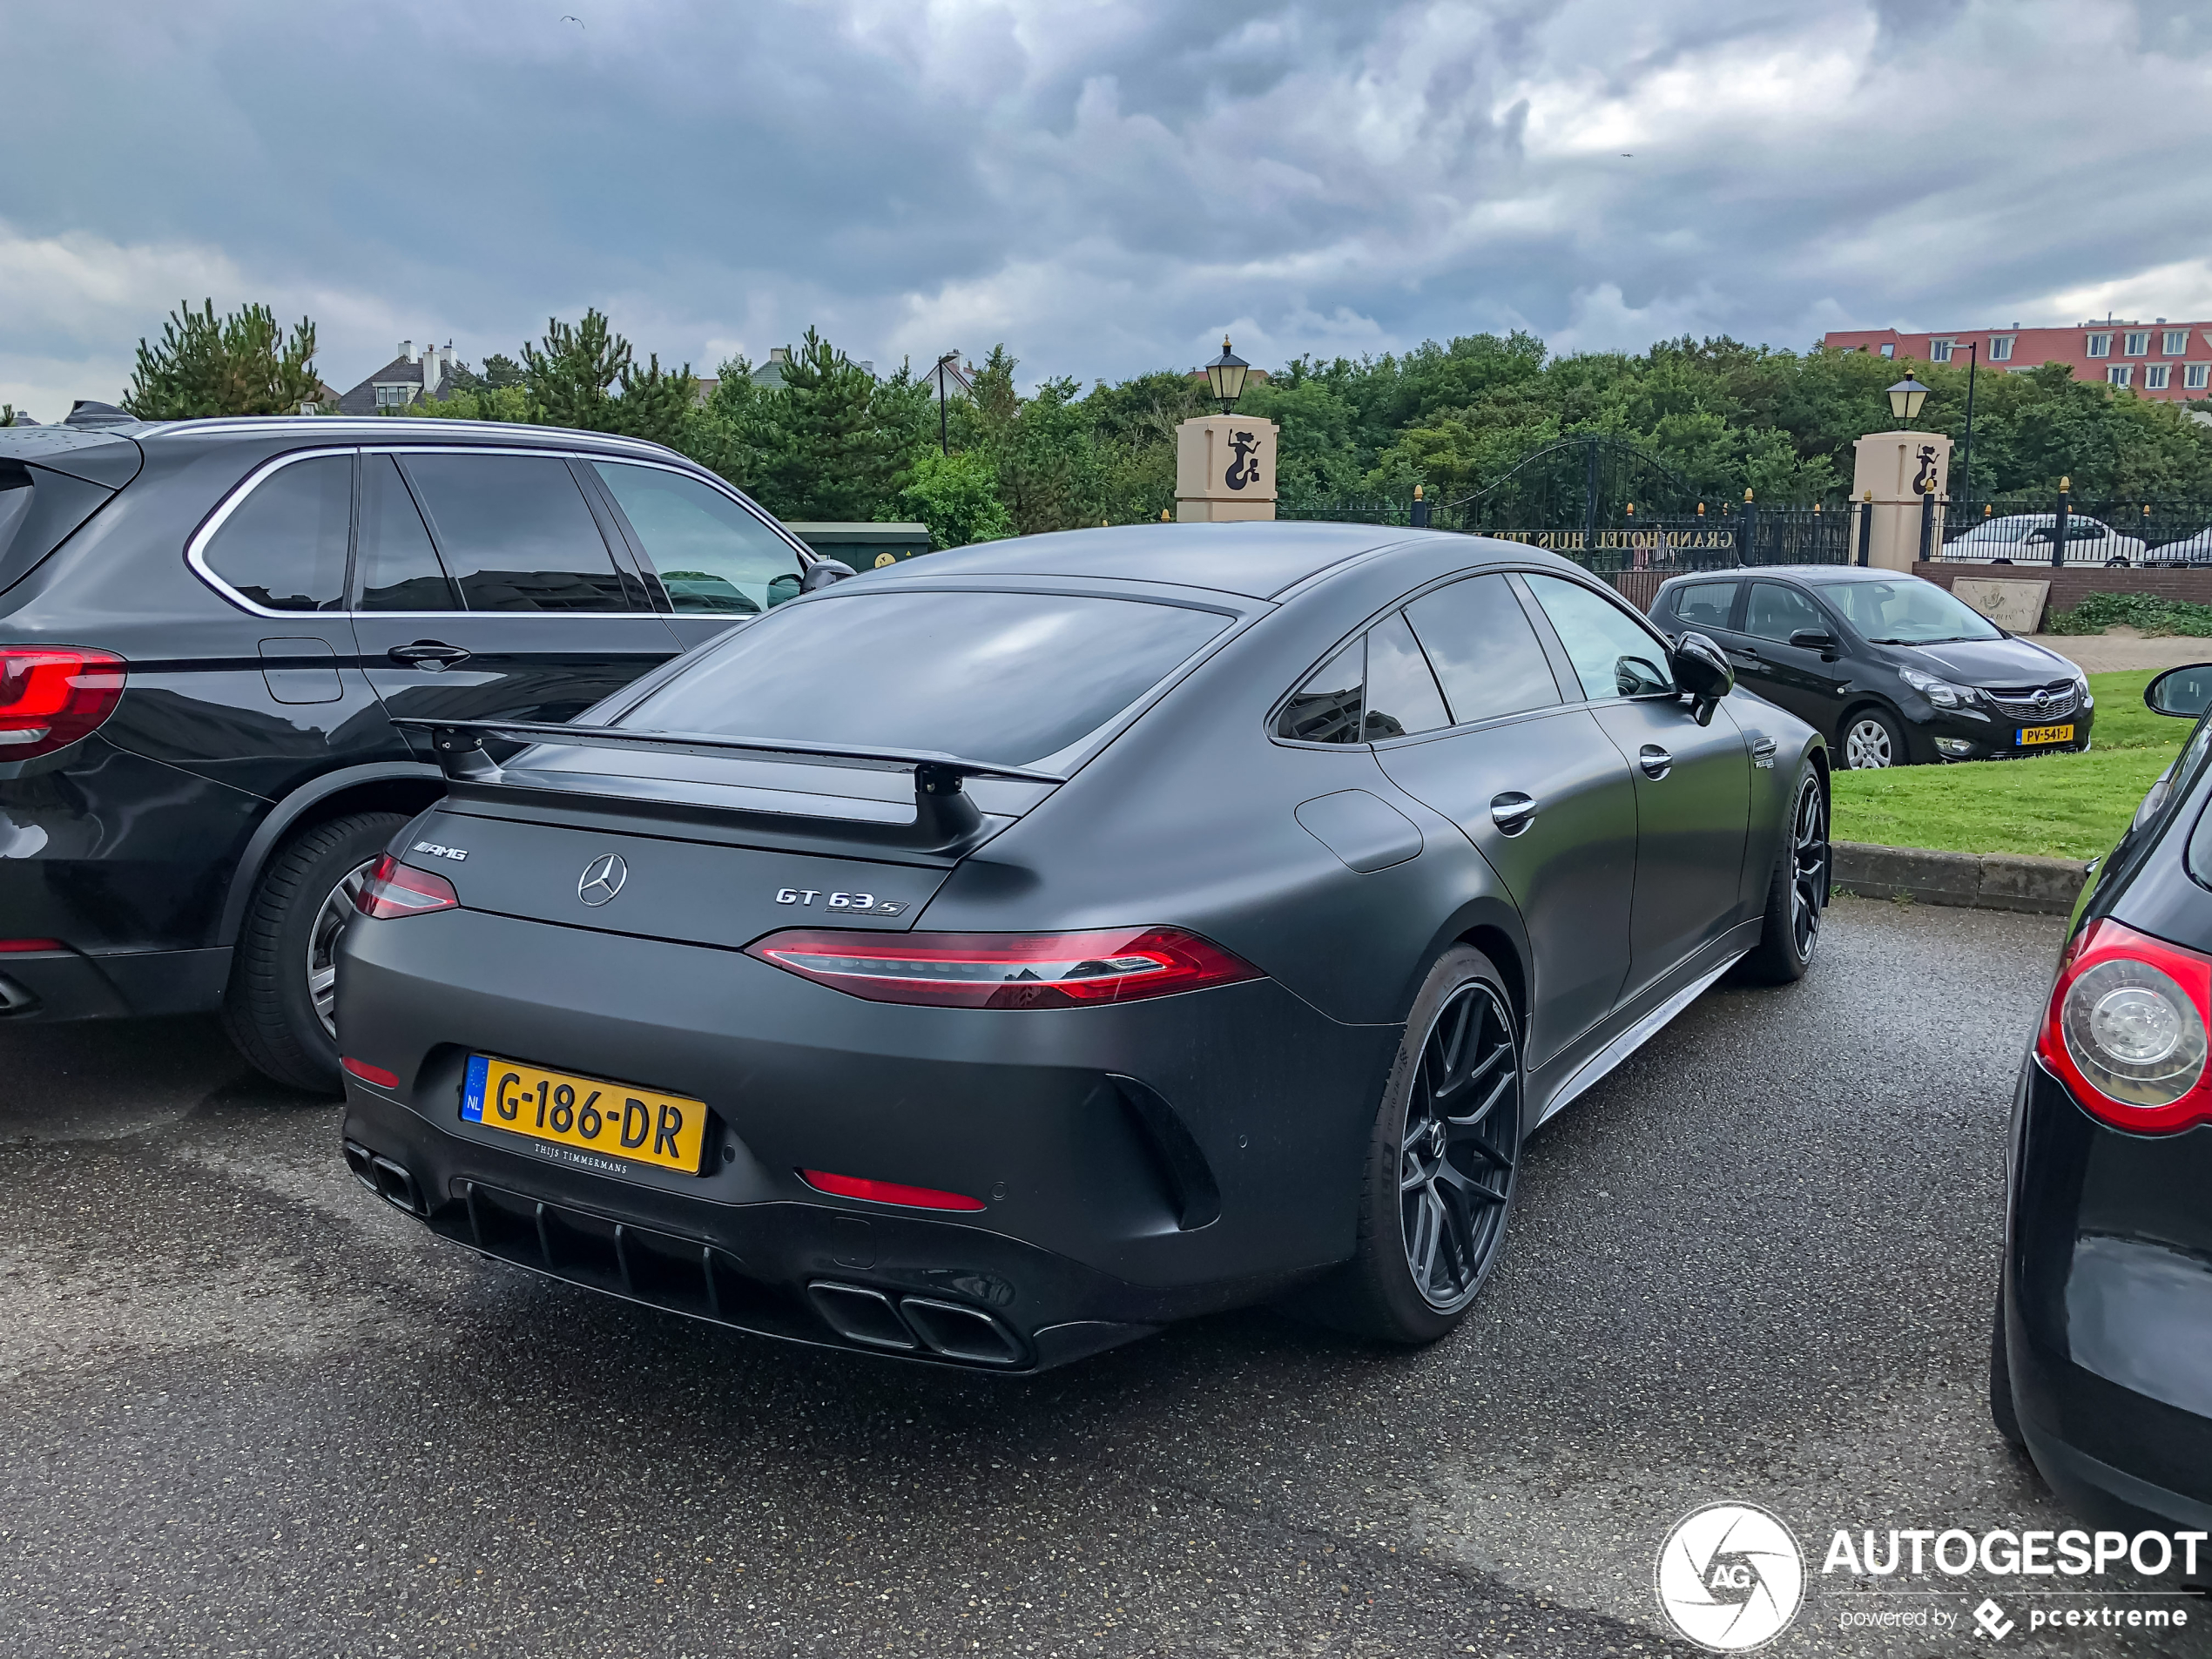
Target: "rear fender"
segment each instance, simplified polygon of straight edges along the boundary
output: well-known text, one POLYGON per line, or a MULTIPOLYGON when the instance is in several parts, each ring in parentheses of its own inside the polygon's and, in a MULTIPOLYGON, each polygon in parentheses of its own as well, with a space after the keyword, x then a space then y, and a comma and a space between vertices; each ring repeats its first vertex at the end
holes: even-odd
POLYGON ((423 763, 385 762, 343 768, 316 778, 277 802, 250 839, 232 876, 210 946, 228 947, 235 943, 259 877, 279 846, 297 828, 311 819, 351 810, 401 810, 412 815, 442 795, 445 782, 437 766, 423 763), (354 795, 357 804, 339 798, 354 795))

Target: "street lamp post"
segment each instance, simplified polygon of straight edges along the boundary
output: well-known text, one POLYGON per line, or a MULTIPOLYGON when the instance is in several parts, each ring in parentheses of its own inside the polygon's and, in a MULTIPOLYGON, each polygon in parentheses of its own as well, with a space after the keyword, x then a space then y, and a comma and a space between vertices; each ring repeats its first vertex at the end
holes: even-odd
POLYGON ((1978 368, 1978 341, 1970 343, 1969 379, 1965 415, 1965 429, 1962 445, 1961 467, 1961 488, 1953 497, 1958 501, 1971 500, 1971 457, 1976 374, 1978 368))
POLYGON ((1232 354, 1229 337, 1224 334, 1222 354, 1206 365, 1205 371, 1213 398, 1218 402, 1223 415, 1231 412, 1244 388, 1249 368, 1248 362, 1232 354))
POLYGON ((1907 378, 1888 388, 1886 393, 1894 416, 1904 421, 1907 430, 1912 429, 1912 423, 1919 415, 1931 388, 1909 374, 1907 378))

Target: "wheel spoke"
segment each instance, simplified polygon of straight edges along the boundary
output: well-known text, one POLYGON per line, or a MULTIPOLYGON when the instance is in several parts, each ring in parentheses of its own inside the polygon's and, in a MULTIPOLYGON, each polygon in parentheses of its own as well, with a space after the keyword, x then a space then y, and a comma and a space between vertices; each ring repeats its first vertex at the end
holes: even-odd
POLYGON ((1500 1077, 1481 1104, 1467 1115, 1446 1117, 1447 1138, 1455 1143, 1474 1133, 1496 1107, 1512 1090, 1514 1079, 1510 1076, 1500 1077))
POLYGON ((1438 1011, 1425 1038, 1402 1121, 1399 1167, 1401 1229, 1407 1267, 1426 1301, 1441 1311, 1464 1305, 1486 1273, 1509 1197, 1520 1143, 1521 1075, 1510 1015, 1495 989, 1472 981, 1464 984, 1438 1011), (1470 1149, 1455 1159, 1453 1148, 1470 1149))
POLYGON ((1506 1200, 1506 1194, 1484 1184, 1447 1162, 1439 1165, 1435 1174, 1436 1180, 1439 1184, 1493 1205, 1502 1205, 1506 1200))

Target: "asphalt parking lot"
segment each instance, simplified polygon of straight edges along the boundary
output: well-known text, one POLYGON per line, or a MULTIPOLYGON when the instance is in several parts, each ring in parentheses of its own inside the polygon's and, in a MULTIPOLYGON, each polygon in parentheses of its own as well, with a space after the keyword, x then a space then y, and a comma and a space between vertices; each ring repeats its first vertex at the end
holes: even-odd
MULTIPOLYGON (((336 1154, 337 1110, 258 1083, 206 1022, 0 1032, 0 1649, 69 1655, 1607 1654, 1671 1651, 1650 1588, 1653 1554, 1672 1519, 1708 1498, 1751 1499, 1790 1519, 1815 1554, 1833 1527, 2067 1525, 1989 1429, 1983 1393, 2009 1085, 2062 930, 2058 921, 1839 900, 1812 976, 1787 991, 1716 990, 1534 1142, 1506 1261, 1466 1329, 1429 1352, 1379 1353, 1260 1312, 1200 1323, 1030 1382, 946 1374, 754 1341, 542 1281, 443 1246, 357 1187, 336 1154)), ((1977 1646, 1969 1637, 1839 1633, 1834 1590, 1816 1581, 1806 1610, 1771 1652, 1915 1653, 1977 1646)), ((2108 1632, 2037 1651, 2150 1652, 2108 1632)))

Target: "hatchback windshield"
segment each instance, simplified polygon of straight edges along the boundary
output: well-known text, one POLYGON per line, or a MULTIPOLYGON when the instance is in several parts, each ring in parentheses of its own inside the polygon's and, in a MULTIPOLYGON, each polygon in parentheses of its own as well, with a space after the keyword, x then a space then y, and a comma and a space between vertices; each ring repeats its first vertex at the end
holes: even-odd
POLYGON ((882 591, 853 594, 779 610, 723 641, 625 715, 620 724, 636 728, 932 751, 1018 766, 1065 749, 1115 717, 1231 624, 1221 612, 1101 597, 1022 593, 882 591))
POLYGON ((1919 644, 1999 638, 2000 631, 1942 587, 1915 577, 1901 577, 1894 581, 1843 581, 1820 584, 1820 596, 1865 638, 1875 644, 1919 644))

